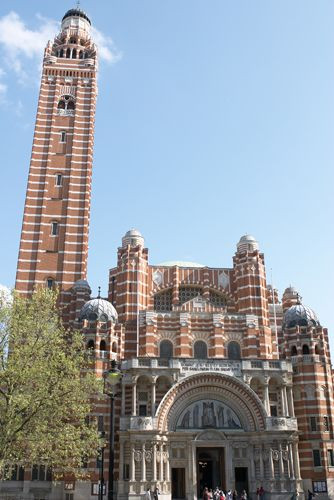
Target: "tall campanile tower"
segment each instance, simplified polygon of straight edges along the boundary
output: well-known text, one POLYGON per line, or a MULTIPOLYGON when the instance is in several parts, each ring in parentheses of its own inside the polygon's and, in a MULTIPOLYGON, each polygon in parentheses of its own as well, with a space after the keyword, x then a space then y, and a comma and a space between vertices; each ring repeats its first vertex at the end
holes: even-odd
POLYGON ((48 42, 44 55, 42 76, 30 165, 18 261, 16 281, 16 290, 23 294, 31 294, 35 286, 44 285, 52 288, 57 286, 61 292, 60 301, 65 306, 70 296, 70 290, 75 282, 86 278, 88 245, 95 110, 97 91, 96 77, 97 71, 97 57, 96 48, 90 37, 91 23, 87 15, 79 8, 68 10, 62 19, 61 30, 53 43, 48 42))

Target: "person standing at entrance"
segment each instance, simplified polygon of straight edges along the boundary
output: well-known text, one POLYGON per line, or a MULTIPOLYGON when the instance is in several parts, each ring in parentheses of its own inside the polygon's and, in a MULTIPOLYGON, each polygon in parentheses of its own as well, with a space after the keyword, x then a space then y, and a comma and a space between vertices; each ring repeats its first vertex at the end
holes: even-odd
POLYGON ((147 489, 145 493, 145 500, 151 500, 151 492, 150 488, 147 488, 147 489))
POLYGON ((233 500, 233 498, 231 490, 228 490, 227 494, 226 492, 226 500, 233 500))
POLYGON ((203 491, 203 500, 210 500, 208 488, 206 486, 203 491))

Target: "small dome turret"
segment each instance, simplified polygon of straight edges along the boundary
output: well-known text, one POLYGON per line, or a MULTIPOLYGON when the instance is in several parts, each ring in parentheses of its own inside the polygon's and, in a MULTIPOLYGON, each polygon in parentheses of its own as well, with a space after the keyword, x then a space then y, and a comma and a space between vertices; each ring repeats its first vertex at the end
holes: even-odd
POLYGON ((74 283, 73 288, 73 289, 77 290, 76 289, 82 288, 86 289, 90 291, 91 290, 88 282, 86 281, 88 280, 80 279, 82 280, 78 280, 74 283))
POLYGON ((138 246, 138 245, 143 247, 144 245, 144 239, 140 232, 136 229, 130 229, 130 230, 126 232, 125 236, 122 239, 122 247, 126 247, 129 245, 133 247, 138 246))
POLYGON ((87 320, 91 321, 95 321, 106 322, 111 321, 116 324, 118 317, 116 310, 113 305, 108 301, 99 297, 90 300, 84 304, 80 312, 79 321, 87 320))
POLYGON ((242 236, 239 241, 237 245, 237 251, 240 252, 250 251, 251 252, 258 250, 259 250, 259 246, 257 241, 256 240, 252 235, 247 234, 243 236, 242 236))
POLYGON ((63 22, 66 18, 73 17, 79 17, 85 19, 90 25, 91 23, 91 22, 88 16, 82 9, 78 8, 72 8, 67 11, 63 17, 62 20, 63 22))
POLYGON ((300 298, 297 293, 297 303, 286 310, 283 317, 283 328, 291 328, 297 326, 306 326, 304 327, 313 326, 320 326, 320 323, 316 314, 312 309, 304 305, 300 302, 300 298))
POLYGON ((91 22, 89 18, 85 12, 79 8, 72 8, 66 12, 62 19, 61 26, 61 31, 67 33, 69 37, 75 34, 85 39, 89 38, 91 29, 91 22))

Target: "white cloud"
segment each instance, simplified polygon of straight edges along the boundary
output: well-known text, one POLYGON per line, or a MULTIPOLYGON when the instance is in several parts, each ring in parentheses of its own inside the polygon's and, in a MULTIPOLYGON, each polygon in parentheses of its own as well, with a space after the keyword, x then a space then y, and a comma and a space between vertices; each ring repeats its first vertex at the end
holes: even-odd
POLYGON ((92 38, 97 46, 98 48, 98 53, 99 59, 108 63, 115 63, 121 59, 122 53, 118 51, 111 37, 105 35, 94 27, 92 27, 92 38))
MULTIPOLYGON (((44 49, 48 41, 53 39, 55 35, 59 32, 60 25, 57 21, 35 14, 39 24, 36 29, 30 29, 24 22, 16 12, 12 11, 0 18, 0 44, 2 47, 2 62, 8 70, 8 77, 13 72, 18 78, 19 83, 24 84, 31 82, 35 82, 40 73, 40 65, 43 55, 44 49)), ((121 58, 121 54, 116 48, 112 39, 96 29, 92 27, 92 37, 98 48, 100 60, 109 63, 115 63, 121 58)), ((6 83, 3 83, 4 77, 0 70, 0 96, 6 93, 6 83)))
POLYGON ((8 68, 16 73, 19 78, 20 83, 26 83, 31 77, 31 70, 37 73, 39 65, 37 61, 41 60, 46 42, 56 34, 59 29, 58 23, 54 20, 42 18, 37 16, 41 24, 36 30, 29 29, 16 12, 12 11, 0 19, 0 43, 3 49, 3 59, 8 68), (32 58, 36 60, 35 64, 31 65, 32 58))

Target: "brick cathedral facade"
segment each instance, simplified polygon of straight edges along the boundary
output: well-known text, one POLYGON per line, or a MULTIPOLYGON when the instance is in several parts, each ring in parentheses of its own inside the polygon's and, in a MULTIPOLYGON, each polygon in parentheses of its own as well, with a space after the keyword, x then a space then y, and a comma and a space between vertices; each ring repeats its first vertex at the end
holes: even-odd
MULTIPOLYGON (((159 488, 161 500, 178 499, 194 500, 201 497, 204 486, 247 491, 250 498, 256 498, 256 489, 262 486, 268 499, 289 499, 295 492, 303 499, 309 490, 317 493, 320 498, 334 498, 333 376, 327 332, 312 309, 305 306, 294 288, 288 287, 281 298, 267 283, 264 257, 256 240, 248 234, 240 238, 230 267, 215 268, 190 262, 172 262, 152 266, 142 235, 136 230, 127 231, 117 252, 117 265, 109 271, 109 297, 92 297, 87 278, 88 237, 96 94, 97 51, 90 35, 91 21, 78 7, 67 12, 63 18, 60 34, 46 46, 24 213, 15 289, 28 296, 37 285, 59 287, 64 322, 82 330, 87 345, 92 351, 94 369, 100 377, 114 359, 120 364, 123 375, 116 403, 115 498, 139 500, 148 488, 159 488)), ((99 464, 94 461, 88 464, 91 481, 77 482, 67 491, 65 482, 52 483, 38 469, 25 472, 24 482, 10 481, 0 488, 10 498, 73 500, 95 498, 100 475, 99 464)), ((95 414, 108 436, 110 428, 108 400, 97 403, 95 414)), ((106 449, 104 478, 108 476, 108 453, 106 449)))

